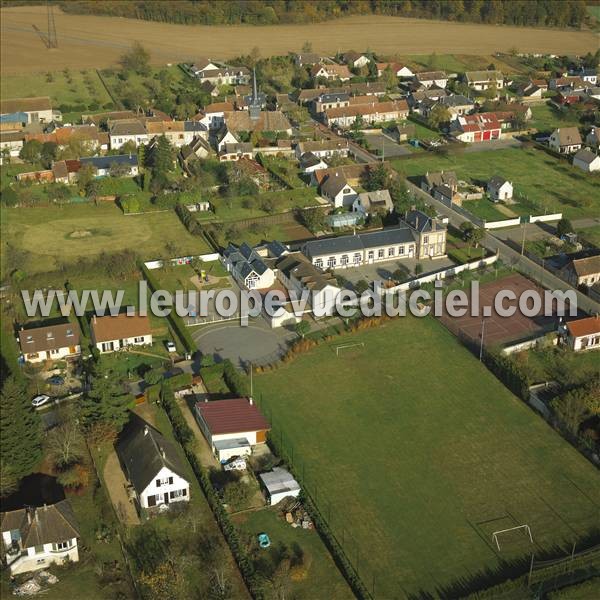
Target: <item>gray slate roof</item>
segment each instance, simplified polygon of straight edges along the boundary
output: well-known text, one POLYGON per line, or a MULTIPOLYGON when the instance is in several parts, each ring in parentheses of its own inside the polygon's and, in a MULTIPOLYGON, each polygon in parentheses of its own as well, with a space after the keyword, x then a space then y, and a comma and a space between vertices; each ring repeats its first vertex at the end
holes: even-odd
POLYGON ((137 154, 131 154, 127 155, 115 155, 91 157, 84 157, 80 159, 81 166, 90 165, 98 169, 108 169, 115 164, 133 167, 138 165, 138 159, 137 154))
POLYGON ((173 443, 165 438, 160 432, 138 416, 132 413, 129 421, 122 432, 116 445, 116 450, 121 462, 127 470, 129 479, 138 493, 142 493, 164 466, 181 477, 187 480, 184 467, 173 443))
POLYGON ((588 149, 582 149, 575 154, 574 159, 576 159, 587 164, 591 164, 597 157, 595 153, 588 149))
POLYGON ((414 235, 410 228, 406 226, 399 226, 378 231, 353 235, 342 236, 320 240, 315 240, 307 242, 303 248, 304 254, 310 258, 314 258, 326 255, 357 251, 384 246, 398 244, 402 244, 415 241, 414 235))

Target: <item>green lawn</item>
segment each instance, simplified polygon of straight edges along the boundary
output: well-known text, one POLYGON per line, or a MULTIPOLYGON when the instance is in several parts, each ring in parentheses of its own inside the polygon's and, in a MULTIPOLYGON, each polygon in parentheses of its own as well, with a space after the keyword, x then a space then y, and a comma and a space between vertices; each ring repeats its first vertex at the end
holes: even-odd
POLYGON ((126 216, 113 204, 97 205, 72 205, 63 207, 2 209, 0 215, 4 257, 7 243, 26 253, 22 258, 22 268, 31 274, 52 271, 61 263, 75 262, 79 256, 93 256, 105 252, 113 252, 132 248, 145 260, 155 259, 167 253, 166 244, 172 244, 177 252, 182 254, 199 254, 211 252, 203 238, 189 234, 173 212, 150 213, 126 216))
POLYGON ((505 214, 498 210, 492 201, 485 197, 479 200, 475 200, 463 201, 462 207, 479 217, 487 221, 493 221, 504 220, 508 218, 505 214))
POLYGON ((531 105, 532 119, 527 123, 528 127, 537 129, 540 132, 550 133, 555 129, 559 127, 576 126, 580 125, 579 121, 575 118, 563 113, 549 104, 531 105))
POLYGON ((282 435, 285 452, 292 454, 298 472, 340 539, 344 528, 346 554, 356 563, 369 589, 375 576, 376 598, 441 595, 441 587, 501 566, 501 561, 522 557, 524 571, 531 548, 519 534, 506 535, 501 553, 494 549, 492 532, 526 522, 531 528, 537 551, 560 545, 567 553, 574 537, 582 537, 597 524, 600 483, 594 468, 497 380, 455 338, 433 319, 398 318, 381 328, 363 331, 321 346, 273 372, 254 376, 255 394, 274 427, 272 434, 277 440, 282 435), (336 357, 334 345, 362 341, 365 346, 336 357))
POLYGON ((54 109, 59 109, 63 106, 76 106, 85 112, 89 108, 96 110, 103 110, 112 109, 113 104, 95 69, 79 70, 72 69, 68 71, 71 81, 64 71, 45 72, 17 75, 2 75, 1 82, 1 95, 2 99, 25 97, 50 96, 54 109))
POLYGON ((301 528, 292 528, 275 507, 238 515, 232 518, 242 534, 242 540, 248 542, 258 567, 263 560, 272 561, 277 564, 276 556, 281 544, 292 550, 296 545, 302 550, 306 576, 302 578, 291 577, 289 589, 290 596, 299 600, 313 600, 317 598, 327 598, 333 600, 355 598, 333 561, 316 530, 305 530, 301 528), (258 533, 266 532, 270 538, 272 546, 266 550, 259 548, 256 540, 258 533))
POLYGON ((489 152, 468 152, 450 153, 444 156, 428 153, 406 160, 391 161, 397 170, 407 176, 421 176, 427 172, 454 170, 459 178, 468 181, 478 180, 487 182, 492 175, 504 176, 513 182, 515 197, 520 202, 508 207, 518 214, 538 214, 562 212, 565 217, 573 219, 595 216, 600 213, 600 199, 595 178, 562 160, 557 159, 536 148, 508 148, 489 152))

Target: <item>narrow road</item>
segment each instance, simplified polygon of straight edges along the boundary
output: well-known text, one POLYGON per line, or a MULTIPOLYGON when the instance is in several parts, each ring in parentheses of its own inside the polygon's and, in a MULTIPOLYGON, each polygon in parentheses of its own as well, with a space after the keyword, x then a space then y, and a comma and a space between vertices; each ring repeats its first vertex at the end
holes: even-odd
MULTIPOLYGON (((577 290, 530 259, 514 250, 490 232, 486 232, 483 243, 486 248, 494 252, 498 252, 501 259, 506 262, 519 268, 522 272, 538 282, 544 287, 552 290, 573 291, 577 294, 577 307, 591 314, 600 313, 600 304, 577 290)), ((454 227, 459 228, 461 223, 468 219, 434 198, 407 180, 407 187, 428 204, 435 207, 440 214, 448 217, 449 221, 454 227)))

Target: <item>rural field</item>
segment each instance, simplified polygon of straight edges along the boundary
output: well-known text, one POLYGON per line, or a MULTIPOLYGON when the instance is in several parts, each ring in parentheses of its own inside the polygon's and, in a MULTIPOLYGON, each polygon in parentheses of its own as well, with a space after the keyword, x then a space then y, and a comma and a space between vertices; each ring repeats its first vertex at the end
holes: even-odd
POLYGON ((475 578, 499 569, 504 561, 522 559, 521 568, 525 572, 532 549, 538 557, 551 548, 568 554, 574 541, 594 532, 598 536, 600 484, 594 467, 499 382, 438 322, 433 319, 404 318, 324 344, 277 370, 254 376, 256 395, 273 427, 272 435, 292 457, 298 473, 370 590, 374 584, 376 598, 425 597, 457 597, 475 578), (535 542, 532 546, 522 530, 502 535, 499 551, 492 542, 492 533, 522 524, 529 524, 535 542), (336 357, 335 345, 363 341, 365 347, 349 348, 336 357), (449 589, 450 584, 459 582, 466 587, 449 589))
POLYGON ((77 205, 60 208, 2 209, 1 215, 2 253, 4 262, 6 258, 6 246, 10 245, 24 253, 23 268, 28 274, 41 273, 54 270, 60 262, 74 262, 79 257, 90 257, 101 253, 132 249, 144 259, 148 260, 159 257, 167 252, 166 245, 171 243, 179 254, 201 254, 211 251, 203 239, 189 234, 172 211, 126 216, 113 204, 103 206, 77 205))
MULTIPOLYGON (((428 171, 455 171, 459 179, 487 181, 493 175, 503 176, 512 181, 516 198, 525 197, 519 203, 506 207, 518 215, 524 215, 563 212, 565 217, 573 219, 597 216, 600 211, 600 200, 597 193, 598 180, 564 161, 553 157, 538 149, 521 147, 500 149, 489 152, 466 152, 450 153, 445 156, 429 153, 425 153, 406 160, 391 161, 397 171, 408 177, 423 175, 428 171)), ((486 202, 488 211, 479 215, 490 220, 498 212, 491 202, 486 202)), ((472 202, 464 202, 465 208, 470 209, 472 202)), ((473 213, 478 214, 476 206, 473 213)))
POLYGON ((327 22, 303 25, 253 26, 187 26, 111 17, 67 15, 55 10, 59 48, 48 51, 33 25, 43 32, 47 29, 46 6, 23 6, 2 9, 2 40, 3 72, 7 74, 76 68, 112 66, 133 40, 138 40, 151 49, 153 60, 161 64, 206 56, 216 59, 225 59, 247 53, 257 45, 264 57, 300 49, 305 41, 311 42, 315 51, 332 54, 349 46, 349 40, 361 39, 361 47, 382 53, 421 55, 433 52, 468 55, 489 55, 515 47, 524 52, 553 52, 563 54, 584 54, 598 47, 594 32, 453 23, 381 16, 355 16, 327 22))

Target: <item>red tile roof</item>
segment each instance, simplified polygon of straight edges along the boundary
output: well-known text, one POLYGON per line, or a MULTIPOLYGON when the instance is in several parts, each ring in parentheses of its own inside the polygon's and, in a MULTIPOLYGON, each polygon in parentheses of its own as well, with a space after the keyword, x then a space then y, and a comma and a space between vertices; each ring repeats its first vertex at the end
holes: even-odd
POLYGON ((91 326, 94 338, 96 343, 141 336, 151 335, 151 329, 149 317, 136 314, 129 317, 125 312, 115 316, 106 316, 100 317, 94 316, 91 321, 91 326))
POLYGON ((212 435, 243 433, 253 431, 270 430, 270 426, 255 404, 251 404, 247 398, 239 398, 235 399, 222 400, 207 402, 198 402, 195 407, 210 430, 212 435))
POLYGON ((575 321, 567 322, 567 327, 571 336, 576 337, 580 337, 600 333, 600 317, 594 316, 575 321))

